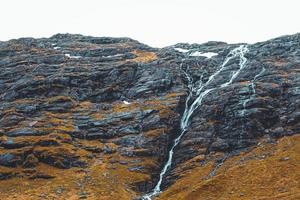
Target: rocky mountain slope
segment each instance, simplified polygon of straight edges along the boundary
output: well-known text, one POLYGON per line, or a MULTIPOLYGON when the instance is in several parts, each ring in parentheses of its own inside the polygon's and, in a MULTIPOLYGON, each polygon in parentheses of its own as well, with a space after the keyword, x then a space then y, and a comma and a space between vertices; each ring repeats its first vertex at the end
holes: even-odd
POLYGON ((300 34, 286 36, 255 44, 229 44, 221 42, 210 42, 203 44, 179 44, 161 49, 153 48, 128 38, 118 38, 94 37, 66 34, 58 34, 48 38, 37 39, 23 38, 0 43, 0 199, 139 199, 153 190, 159 180, 159 176, 169 157, 170 148, 175 147, 171 164, 163 177, 161 186, 162 192, 150 198, 158 199, 300 199, 300 136, 300 34), (187 124, 178 144, 174 147, 174 142, 182 132, 181 122, 187 107, 191 107, 200 95, 201 99, 188 119, 187 124), (248 49, 242 52, 232 53, 242 47, 248 49))

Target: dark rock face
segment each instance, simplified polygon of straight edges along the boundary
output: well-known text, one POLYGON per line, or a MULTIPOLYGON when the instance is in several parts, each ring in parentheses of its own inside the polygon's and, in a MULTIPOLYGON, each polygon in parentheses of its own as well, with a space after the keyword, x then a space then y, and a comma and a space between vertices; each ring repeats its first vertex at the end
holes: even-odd
MULTIPOLYGON (((152 181, 147 180, 133 184, 140 192, 149 191, 155 183, 175 137, 179 132, 180 119, 185 106, 185 100, 188 93, 187 81, 182 69, 187 69, 194 82, 207 82, 210 75, 216 71, 231 50, 238 46, 219 42, 211 42, 199 45, 179 44, 161 49, 155 49, 128 38, 96 38, 79 35, 59 34, 47 39, 24 38, 0 43, 0 165, 8 167, 22 166, 26 168, 36 167, 40 162, 59 168, 84 167, 89 166, 89 159, 99 155, 118 155, 131 161, 119 160, 120 164, 128 166, 128 170, 152 175, 152 181), (197 52, 213 52, 218 54, 210 58, 203 56, 193 56, 180 52, 179 48, 197 52), (97 141, 101 146, 85 146, 82 141, 97 141), (138 159, 143 161, 134 163, 138 159)), ((250 51, 244 55, 248 59, 245 67, 229 86, 215 90, 204 99, 202 104, 194 113, 187 131, 176 149, 172 169, 167 178, 167 183, 177 178, 176 166, 199 155, 206 157, 215 152, 228 154, 255 145, 260 137, 268 137, 274 139, 287 135, 298 134, 300 129, 300 34, 283 37, 247 46, 250 51)), ((238 67, 239 59, 233 59, 226 65, 226 69, 216 77, 214 84, 226 82, 238 67)))
MULTIPOLYGON (((207 156, 213 152, 221 152, 228 154, 257 144, 257 140, 262 137, 278 138, 287 135, 297 134, 300 130, 300 120, 295 121, 300 106, 298 101, 299 95, 296 88, 299 88, 300 35, 288 36, 248 46, 249 51, 245 56, 247 60, 246 66, 236 78, 234 82, 227 87, 218 89, 212 92, 205 98, 203 103, 197 110, 192 119, 190 127, 176 150, 175 163, 178 164, 202 154, 202 155, 207 156), (296 122, 291 126, 290 121, 296 122)), ((226 70, 220 74, 216 81, 224 82, 238 61, 232 61, 228 66, 226 70)), ((192 67, 194 65, 189 63, 191 73, 198 73, 193 76, 196 77, 206 72, 209 63, 205 63, 203 67, 205 71, 197 71, 198 66, 192 67)), ((213 63, 217 56, 208 61, 213 63)), ((221 52, 218 55, 227 55, 221 52)))

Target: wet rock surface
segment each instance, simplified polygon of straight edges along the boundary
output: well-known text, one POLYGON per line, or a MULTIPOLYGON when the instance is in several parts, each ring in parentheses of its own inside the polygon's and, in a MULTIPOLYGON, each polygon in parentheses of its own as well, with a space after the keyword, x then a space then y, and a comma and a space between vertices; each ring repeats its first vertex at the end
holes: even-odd
MULTIPOLYGON (((160 171, 166 161, 169 149, 180 130, 180 120, 185 107, 185 100, 189 92, 184 69, 192 78, 194 83, 205 83, 212 74, 217 71, 230 51, 239 46, 218 42, 210 42, 203 44, 180 44, 160 49, 153 48, 128 38, 98 38, 79 35, 57 34, 50 38, 37 39, 25 38, 0 43, 0 167, 0 179, 8 179, 16 176, 10 169, 37 169, 29 178, 54 179, 56 174, 43 174, 39 167, 44 165, 64 170, 75 168, 86 170, 95 165, 104 166, 110 169, 126 168, 126 173, 142 174, 139 178, 126 180, 126 185, 139 194, 150 191, 156 183, 160 171), (207 56, 209 52, 214 52, 213 56, 207 56)), ((165 187, 174 182, 187 168, 177 168, 194 159, 198 159, 198 166, 220 154, 228 156, 256 145, 261 138, 268 138, 272 141, 284 136, 300 133, 300 34, 282 37, 248 46, 249 50, 245 55, 247 59, 246 65, 232 83, 226 87, 216 89, 205 97, 200 107, 194 112, 187 130, 174 152, 174 159, 171 169, 163 183, 165 187)), ((211 86, 226 82, 238 67, 239 59, 232 59, 215 79, 211 86)), ((17 171, 19 177, 27 177, 25 171, 17 171)))

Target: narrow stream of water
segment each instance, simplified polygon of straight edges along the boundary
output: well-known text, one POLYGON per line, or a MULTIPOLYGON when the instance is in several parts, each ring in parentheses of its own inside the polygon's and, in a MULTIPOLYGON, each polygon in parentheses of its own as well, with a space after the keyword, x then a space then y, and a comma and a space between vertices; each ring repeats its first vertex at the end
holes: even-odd
POLYGON ((206 83, 199 82, 198 85, 195 85, 191 76, 189 76, 188 69, 183 71, 188 81, 188 86, 189 92, 188 96, 186 100, 184 113, 183 113, 180 124, 181 132, 178 137, 174 140, 174 144, 169 151, 168 155, 168 159, 160 173, 159 180, 156 185, 152 192, 141 197, 144 200, 150 200, 154 197, 161 193, 161 188, 162 182, 166 174, 170 167, 171 167, 175 148, 180 142, 186 131, 190 123, 192 115, 197 108, 201 105, 203 100, 208 94, 217 89, 226 87, 232 83, 246 65, 247 59, 244 55, 249 51, 246 45, 241 45, 231 51, 226 57, 224 61, 217 71, 211 75, 206 83), (233 73, 228 81, 220 85, 218 85, 212 88, 208 88, 211 84, 220 73, 226 69, 227 64, 230 60, 235 58, 239 58, 239 69, 233 73), (193 99, 192 103, 189 102, 193 99))

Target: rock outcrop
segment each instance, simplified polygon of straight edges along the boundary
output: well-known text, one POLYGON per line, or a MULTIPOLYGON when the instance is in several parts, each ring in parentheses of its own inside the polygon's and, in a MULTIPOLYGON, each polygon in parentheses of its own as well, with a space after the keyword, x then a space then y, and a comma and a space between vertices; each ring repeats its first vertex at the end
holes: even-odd
MULTIPOLYGON (((0 178, 6 186, 1 189, 0 199, 79 199, 134 199, 152 190, 158 179, 159 174, 167 159, 169 150, 180 131, 180 120, 185 108, 185 102, 189 92, 186 72, 195 84, 206 83, 211 75, 217 71, 230 51, 240 45, 217 42, 210 42, 203 44, 180 44, 160 49, 150 47, 128 38, 110 38, 65 34, 57 34, 50 38, 35 39, 31 38, 23 38, 0 43, 0 178), (23 185, 18 184, 19 180, 23 180, 23 185), (37 190, 39 183, 41 188, 37 190)), ((214 178, 222 164, 260 145, 262 140, 267 143, 276 143, 279 138, 291 136, 300 133, 300 33, 250 45, 246 54, 247 62, 245 66, 228 86, 215 89, 204 98, 200 107, 193 113, 188 129, 175 149, 173 162, 171 167, 163 181, 163 188, 173 190, 171 185, 181 180, 182 174, 193 172, 201 166, 211 166, 205 177, 214 178)), ((227 63, 225 68, 214 79, 211 86, 225 83, 239 67, 239 59, 234 58, 227 63)))

